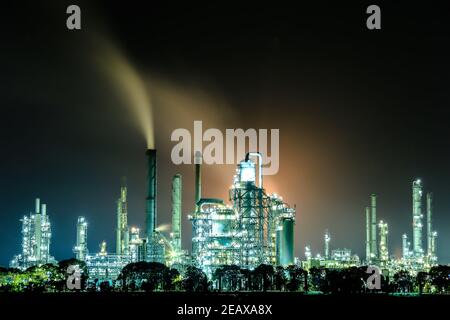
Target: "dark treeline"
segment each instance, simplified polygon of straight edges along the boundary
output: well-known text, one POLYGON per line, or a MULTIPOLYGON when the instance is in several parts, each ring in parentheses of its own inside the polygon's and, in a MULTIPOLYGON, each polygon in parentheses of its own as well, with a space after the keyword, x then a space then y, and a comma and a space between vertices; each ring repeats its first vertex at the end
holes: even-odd
POLYGON ((353 267, 341 269, 312 268, 308 271, 294 265, 283 268, 263 264, 252 270, 244 269, 234 265, 217 268, 209 281, 203 270, 189 265, 181 271, 171 268, 159 263, 139 262, 129 264, 123 268, 118 278, 113 281, 102 281, 98 279, 89 279, 85 263, 74 259, 60 261, 57 265, 47 265, 32 267, 24 271, 14 269, 0 268, 0 292, 55 292, 70 291, 67 285, 67 267, 76 264, 81 268, 80 287, 77 291, 124 292, 182 291, 193 292, 205 292, 209 291, 228 292, 246 291, 263 292, 268 291, 334 294, 362 294, 371 292, 396 293, 424 293, 441 294, 450 293, 450 266, 436 266, 431 268, 429 272, 420 272, 415 276, 404 270, 398 272, 389 277, 381 275, 381 288, 372 290, 367 288, 367 282, 370 274, 366 273, 367 267, 353 267))

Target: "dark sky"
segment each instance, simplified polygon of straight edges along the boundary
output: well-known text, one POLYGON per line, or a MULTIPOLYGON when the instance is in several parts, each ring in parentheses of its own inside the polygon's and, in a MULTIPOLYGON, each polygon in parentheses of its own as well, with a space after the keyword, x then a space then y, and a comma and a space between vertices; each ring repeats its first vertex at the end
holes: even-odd
MULTIPOLYGON (((95 5, 80 1, 27 2, 6 0, 1 9, 0 54, 1 157, 0 162, 0 265, 5 265, 20 249, 20 217, 32 210, 37 196, 47 203, 53 229, 52 254, 58 259, 70 257, 74 241, 77 215, 85 215, 89 222, 88 240, 90 252, 97 252, 99 241, 106 240, 111 251, 114 247, 115 201, 119 194, 121 176, 128 176, 130 224, 143 226, 145 189, 145 141, 125 99, 98 65, 104 59, 101 38, 120 51, 138 73, 152 97, 159 166, 158 220, 162 223, 170 222, 170 177, 179 171, 183 174, 184 188, 183 247, 190 249, 190 224, 187 218, 193 202, 193 168, 186 165, 178 167, 170 163, 170 133, 178 127, 192 129, 194 120, 203 120, 204 128, 280 128, 280 172, 265 180, 268 191, 280 193, 288 203, 297 205, 296 254, 303 258, 304 245, 311 244, 314 253, 321 249, 324 229, 330 229, 333 248, 349 247, 364 258, 364 209, 371 193, 379 194, 379 218, 387 220, 390 227, 390 252, 399 255, 402 233, 412 235, 411 182, 416 177, 423 179, 425 191, 433 191, 435 200, 434 227, 438 232, 438 255, 441 262, 450 263, 450 166, 450 79, 448 11, 436 3, 429 2, 416 6, 407 1, 364 2, 305 5, 229 5, 176 6, 154 1, 144 6, 142 1, 99 2, 95 5), (65 25, 67 4, 78 3, 82 10, 82 31, 68 31, 65 25), (365 28, 365 8, 375 2, 382 11, 382 30, 370 31, 365 28)), ((227 189, 232 181, 235 166, 204 166, 204 196, 227 198, 227 189)))

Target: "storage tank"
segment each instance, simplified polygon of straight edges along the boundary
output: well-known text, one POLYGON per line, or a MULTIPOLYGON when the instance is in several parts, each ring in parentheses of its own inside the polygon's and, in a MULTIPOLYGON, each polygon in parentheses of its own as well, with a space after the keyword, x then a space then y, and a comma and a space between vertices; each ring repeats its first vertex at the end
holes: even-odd
POLYGON ((290 265, 294 263, 294 220, 291 218, 282 218, 279 227, 277 231, 277 263, 282 266, 290 265))

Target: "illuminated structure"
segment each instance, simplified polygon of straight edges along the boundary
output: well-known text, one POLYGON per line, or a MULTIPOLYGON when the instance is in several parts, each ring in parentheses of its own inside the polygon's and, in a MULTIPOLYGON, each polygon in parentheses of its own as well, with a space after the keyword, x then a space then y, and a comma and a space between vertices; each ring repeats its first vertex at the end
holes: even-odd
POLYGON ((370 208, 368 207, 367 206, 365 211, 366 215, 366 262, 369 263, 371 259, 371 223, 370 208))
POLYGON ((415 272, 425 269, 437 264, 436 246, 437 232, 432 229, 433 197, 433 193, 427 193, 426 199, 427 247, 426 253, 423 247, 423 221, 422 196, 423 194, 422 183, 420 179, 413 180, 412 189, 413 235, 413 243, 412 250, 410 250, 410 244, 407 240, 407 236, 405 233, 402 237, 403 254, 401 263, 415 272))
POLYGON ((388 224, 384 222, 381 220, 378 225, 379 231, 379 259, 380 263, 382 266, 386 266, 388 262, 389 258, 388 243, 388 224))
POLYGON ((120 197, 117 202, 117 218, 116 241, 116 255, 128 255, 129 245, 129 238, 128 217, 127 206, 128 208, 127 201, 127 187, 124 177, 120 191, 120 197))
POLYGON ((436 250, 436 244, 437 232, 432 230, 432 222, 433 200, 433 194, 431 193, 427 193, 427 198, 426 196, 427 202, 427 260, 428 264, 433 265, 437 263, 436 250))
POLYGON ((79 218, 78 216, 77 227, 76 244, 73 250, 76 256, 76 259, 83 261, 85 260, 88 253, 87 240, 87 223, 84 217, 80 216, 79 218))
POLYGON ((294 237, 295 209, 290 208, 277 194, 267 195, 262 185, 262 156, 258 153, 249 153, 244 160, 239 163, 230 192, 231 205, 227 205, 220 199, 206 199, 200 198, 200 165, 196 163, 196 197, 195 212, 189 216, 193 226, 192 253, 195 264, 202 269, 209 275, 219 266, 235 264, 243 268, 253 269, 261 264, 284 265, 294 264, 294 237), (251 158, 258 158, 258 166, 251 158))
MULTIPOLYGON (((333 249, 328 257, 318 254, 313 258, 310 247, 306 245, 305 250, 305 254, 306 260, 301 263, 301 267, 308 270, 314 267, 318 268, 323 267, 331 269, 339 269, 351 267, 356 266, 360 266, 360 259, 358 255, 352 254, 351 249, 344 248, 342 249, 333 249)), ((331 238, 329 236, 328 232, 325 233, 326 237, 324 237, 325 243, 330 242, 331 238)))
POLYGON ((148 168, 147 175, 147 186, 146 209, 146 246, 147 244, 146 253, 146 261, 165 263, 165 240, 162 234, 157 229, 157 198, 156 200, 157 193, 157 164, 156 149, 150 149, 146 151, 148 168))
POLYGON ((330 239, 331 241, 330 235, 327 229, 324 236, 324 255, 325 259, 329 259, 330 257, 330 239))
POLYGON ((370 206, 366 207, 365 214, 366 212, 366 263, 368 264, 377 262, 379 257, 378 256, 377 231, 377 196, 373 193, 370 198, 370 206))
POLYGON ((129 250, 128 250, 130 261, 133 262, 143 261, 144 259, 145 253, 144 255, 143 245, 144 241, 143 240, 140 236, 140 229, 136 227, 131 227, 130 231, 129 246, 129 250))
POLYGON ((171 231, 172 247, 173 251, 181 251, 181 221, 182 199, 182 178, 180 174, 176 174, 173 178, 172 183, 172 233, 171 231))
POLYGON ((408 240, 408 238, 407 234, 403 234, 402 237, 402 258, 406 260, 406 259, 410 259, 411 255, 410 248, 411 244, 408 240))
POLYGON ((40 204, 40 200, 38 197, 35 202, 35 212, 23 217, 21 220, 22 224, 22 253, 14 257, 10 264, 11 267, 24 270, 32 266, 38 266, 50 263, 56 263, 55 259, 50 255, 51 233, 51 226, 49 218, 46 211, 46 204, 40 204))
POLYGON ((378 259, 377 240, 377 224, 376 220, 377 210, 377 197, 374 193, 371 196, 371 204, 370 208, 371 214, 371 252, 370 257, 371 255, 371 261, 375 261, 378 259))
POLYGON ((96 279, 100 281, 107 280, 116 280, 122 269, 122 268, 131 262, 129 256, 116 255, 108 254, 107 249, 107 245, 104 240, 100 245, 100 251, 94 255, 87 255, 85 260, 88 269, 89 279, 94 282, 96 279))
POLYGON ((418 179, 414 181, 412 186, 413 194, 413 254, 416 259, 422 259, 424 253, 422 245, 422 231, 423 225, 422 220, 423 216, 422 211, 422 186, 421 181, 422 180, 418 179))

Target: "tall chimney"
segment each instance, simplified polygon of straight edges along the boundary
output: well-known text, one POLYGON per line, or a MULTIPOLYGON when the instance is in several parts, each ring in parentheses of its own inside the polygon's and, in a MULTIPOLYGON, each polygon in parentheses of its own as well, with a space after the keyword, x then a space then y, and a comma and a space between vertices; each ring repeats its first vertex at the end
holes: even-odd
POLYGON ((371 255, 373 259, 377 259, 378 258, 377 237, 377 232, 376 209, 377 203, 376 205, 377 200, 377 196, 373 193, 371 196, 371 247, 371 255))
POLYGON ((431 193, 427 193, 427 198, 426 196, 427 202, 427 250, 427 254, 431 256, 433 252, 432 245, 433 240, 432 221, 432 217, 433 203, 432 205, 433 199, 433 194, 431 193))
POLYGON ((173 176, 172 185, 172 228, 173 246, 175 251, 181 251, 181 222, 182 200, 182 178, 181 174, 177 174, 173 176))
POLYGON ((195 166, 195 211, 198 211, 197 203, 198 203, 201 197, 201 171, 202 155, 200 151, 196 151, 195 156, 195 162, 194 160, 195 166))
POLYGON ((146 209, 146 235, 150 242, 156 227, 156 217, 157 213, 156 206, 157 182, 157 168, 156 153, 156 149, 147 149, 146 154, 148 159, 147 186, 146 209))
POLYGON ((370 207, 366 207, 366 262, 369 263, 371 259, 371 238, 370 231, 371 227, 370 214, 370 207))

